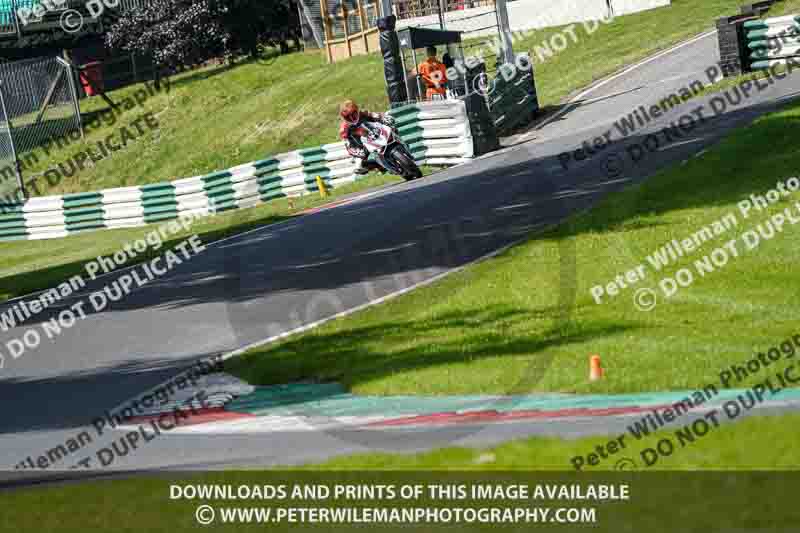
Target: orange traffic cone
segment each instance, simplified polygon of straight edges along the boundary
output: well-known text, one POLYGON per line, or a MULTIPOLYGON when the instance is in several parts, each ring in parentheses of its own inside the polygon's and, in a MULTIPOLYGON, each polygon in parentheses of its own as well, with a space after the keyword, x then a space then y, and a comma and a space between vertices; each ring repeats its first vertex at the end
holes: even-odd
POLYGON ((594 355, 590 357, 590 375, 589 377, 590 381, 595 381, 599 380, 604 376, 604 372, 599 355, 594 355))

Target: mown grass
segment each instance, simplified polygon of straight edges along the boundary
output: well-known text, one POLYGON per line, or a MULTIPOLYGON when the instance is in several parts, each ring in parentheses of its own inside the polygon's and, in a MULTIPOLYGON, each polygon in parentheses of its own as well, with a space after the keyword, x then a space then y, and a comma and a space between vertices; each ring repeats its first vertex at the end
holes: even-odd
POLYGON ((793 14, 800 14, 800 3, 796 0, 787 0, 782 2, 779 2, 772 6, 770 10, 765 14, 763 18, 767 18, 793 14))
MULTIPOLYGON (((627 501, 537 499, 536 507, 567 506, 598 509, 592 531, 615 533, 625 531, 673 532, 678 528, 683 531, 740 531, 744 524, 757 524, 758 530, 791 531, 798 520, 791 475, 777 470, 795 470, 799 461, 794 443, 786 438, 788 428, 795 427, 800 418, 794 415, 747 420, 732 427, 726 425, 656 464, 651 471, 671 471, 667 474, 594 472, 568 473, 570 454, 584 454, 608 440, 597 438, 568 441, 538 438, 508 444, 487 450, 449 449, 409 456, 372 454, 343 458, 297 470, 261 470, 179 473, 105 479, 11 490, 3 493, 0 531, 67 531, 162 532, 195 531, 201 527, 194 518, 198 506, 209 505, 216 510, 213 530, 231 531, 264 530, 264 523, 237 521, 225 524, 220 517, 221 508, 271 508, 273 515, 279 507, 312 508, 374 508, 401 509, 406 507, 531 508, 531 500, 473 498, 470 491, 465 499, 425 494, 418 498, 347 498, 341 494, 323 499, 292 497, 294 487, 339 486, 369 487, 415 485, 446 487, 453 485, 475 486, 525 485, 532 495, 536 485, 628 485, 627 501), (241 486, 257 487, 284 486, 287 496, 274 498, 202 498, 172 497, 172 486, 193 487, 229 486, 235 495, 241 486), (730 472, 748 468, 766 470, 758 473, 730 472), (677 471, 722 470, 726 472, 682 473, 677 471)), ((372 531, 485 531, 530 531, 532 524, 432 523, 419 524, 371 523, 372 531)), ((322 528, 310 526, 308 521, 283 521, 268 524, 271 531, 362 531, 365 525, 326 523, 322 528)), ((571 531, 590 526, 557 524, 556 529, 571 531)), ((612 470, 614 461, 609 461, 601 470, 612 470)), ((640 444, 653 447, 654 439, 640 444)))
MULTIPOLYGON (((167 90, 147 98, 143 105, 126 110, 112 125, 110 120, 89 131, 85 140, 46 154, 38 150, 39 161, 28 166, 26 174, 31 176, 68 159, 85 147, 91 147, 123 126, 133 129, 133 122, 146 112, 154 114, 160 126, 111 156, 52 185, 40 177, 30 188, 36 195, 67 193, 164 181, 208 173, 290 150, 335 142, 338 124, 336 108, 344 98, 354 98, 366 108, 384 110, 387 106, 380 55, 375 54, 328 65, 320 51, 271 56, 259 61, 244 61, 232 67, 214 66, 174 76, 167 90)), ((715 19, 739 8, 736 0, 674 0, 671 6, 618 18, 589 35, 580 24, 576 30, 578 41, 536 66, 536 80, 542 106, 554 106, 568 94, 620 68, 683 39, 711 28, 715 19)), ((535 49, 563 28, 551 28, 525 33, 525 38, 515 44, 517 51, 530 51, 536 61, 535 49)), ((98 97, 80 103, 87 123, 92 114, 108 108, 98 97)), ((110 93, 113 100, 124 103, 143 87, 134 86, 110 93)), ((487 48, 486 57, 494 56, 487 48)))
MULTIPOLYGON (((315 146, 335 140, 337 124, 336 103, 347 97, 355 98, 366 108, 383 109, 387 106, 379 56, 375 55, 358 57, 343 63, 328 65, 320 52, 273 55, 259 61, 242 63, 232 67, 210 67, 173 77, 168 87, 138 105, 125 110, 141 86, 132 86, 110 94, 125 111, 113 120, 92 121, 90 117, 109 113, 103 100, 95 98, 81 103, 86 120, 93 124, 84 141, 50 149, 49 156, 41 148, 36 151, 38 162, 29 162, 25 176, 33 176, 76 155, 81 150, 114 133, 119 138, 119 127, 135 130, 133 123, 145 113, 152 113, 160 125, 117 153, 55 183, 40 177, 28 189, 37 194, 57 194, 157 182, 202 174, 302 147, 315 146)), ((536 67, 537 84, 543 105, 554 105, 571 92, 650 53, 710 27, 716 17, 730 12, 739 5, 734 0, 716 0, 699 3, 692 0, 677 0, 669 7, 618 18, 611 24, 602 24, 591 36, 579 29, 580 41, 536 67)), ((101 253, 112 253, 133 236, 142 234, 139 230, 115 230, 46 243, 17 242, 0 244, 1 299, 44 288, 66 276, 81 272, 81 263, 101 253)), ((239 216, 227 215, 208 220, 207 232, 226 234, 272 221, 275 213, 288 214, 283 202, 239 216), (247 222, 243 227, 237 223, 244 218, 247 222)), ((533 32, 515 46, 517 50, 532 50, 561 29, 553 28, 533 32)), ((375 177, 355 185, 350 190, 371 186, 382 178, 375 177)))
MULTIPOLYGON (((745 220, 737 211, 737 203, 753 194, 762 194, 797 173, 800 163, 795 141, 800 132, 800 106, 794 105, 737 131, 701 157, 653 177, 644 184, 610 197, 594 209, 574 218, 553 231, 432 286, 268 348, 256 350, 233 362, 232 371, 252 383, 271 384, 305 380, 340 381, 357 393, 369 394, 452 394, 528 392, 616 393, 662 390, 691 390, 719 382, 718 373, 732 363, 740 363, 798 333, 796 318, 800 313, 795 268, 800 256, 795 237, 799 227, 788 225, 774 238, 748 252, 739 236, 800 199, 798 193, 745 220), (732 212, 740 225, 659 272, 647 265, 647 279, 598 306, 589 291, 646 262, 646 257, 673 239, 682 240, 732 212), (700 277, 692 263, 736 237, 741 255, 711 274, 700 277), (682 268, 695 270, 695 282, 668 299, 659 291, 658 281, 682 268), (638 310, 633 298, 640 287, 658 290, 659 305, 649 313, 638 310), (607 368, 605 380, 588 382, 588 357, 600 353, 607 368), (575 289, 574 302, 561 298, 575 289), (563 268, 574 261, 574 273, 563 268)), ((766 376, 755 375, 735 386, 756 382, 766 376)))
MULTIPOLYGON (((159 228, 157 224, 135 228, 81 233, 61 239, 13 242, 0 244, 0 302, 5 300, 57 285, 66 278, 85 273, 84 266, 87 261, 99 256, 112 254, 126 244, 142 237, 159 228)), ((250 209, 232 211, 201 219, 196 219, 189 230, 178 233, 161 249, 149 248, 135 258, 137 262, 160 254, 168 247, 173 246, 192 235, 197 234, 206 243, 262 226, 278 222, 297 215, 303 210, 324 204, 337 197, 353 193, 368 187, 376 187, 403 181, 398 177, 378 174, 331 191, 331 197, 327 198, 311 195, 293 199, 281 199, 250 209)), ((430 173, 431 169, 426 167, 425 172, 430 173)))
MULTIPOLYGON (((679 445, 673 430, 661 431, 638 440, 625 432, 625 447, 603 459, 595 467, 587 463, 586 456, 600 448, 606 449, 609 441, 617 439, 621 433, 604 436, 569 440, 539 437, 514 441, 493 448, 477 449, 451 447, 418 454, 371 453, 343 457, 307 467, 316 470, 363 470, 379 469, 404 470, 467 469, 472 471, 547 470, 575 470, 572 458, 582 456, 586 462, 580 468, 584 472, 613 471, 619 469, 648 471, 699 470, 795 470, 800 468, 800 454, 794 444, 794 424, 800 421, 800 415, 753 417, 734 424, 723 424, 684 446, 679 445), (655 449, 659 441, 668 437, 675 443, 676 449, 671 455, 661 456, 653 463, 652 454, 645 454, 650 465, 641 457, 645 449, 655 449)), ((720 412, 719 419, 724 421, 725 415, 720 412)))
MULTIPOLYGON (((723 91, 734 86, 739 85, 766 79, 771 76, 770 70, 758 70, 739 75, 725 78, 713 84, 706 85, 702 90, 693 93, 692 97, 696 97, 705 94, 723 91)), ((765 14, 763 18, 768 18, 792 14, 800 14, 800 0, 789 0, 776 4, 765 14)), ((787 67, 783 65, 775 67, 774 72, 779 75, 783 74, 787 71, 787 67)))

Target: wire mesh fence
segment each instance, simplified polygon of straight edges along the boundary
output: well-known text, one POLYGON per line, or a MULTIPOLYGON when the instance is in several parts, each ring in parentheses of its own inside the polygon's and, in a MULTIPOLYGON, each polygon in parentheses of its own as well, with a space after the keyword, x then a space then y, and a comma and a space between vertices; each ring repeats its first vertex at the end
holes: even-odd
POLYGON ((322 0, 322 6, 327 5, 327 22, 330 32, 330 37, 334 39, 342 39, 349 35, 353 35, 375 27, 380 13, 377 0, 363 0, 359 2, 355 0, 322 0))
POLYGON ((498 33, 498 25, 494 0, 394 0, 393 10, 398 18, 398 28, 409 27, 420 27, 434 29, 443 29, 462 32, 465 40, 483 37, 492 37, 498 33))
POLYGON ((25 2, 25 4, 34 4, 33 0, 0 0, 0 35, 17 33, 17 23, 15 15, 19 2, 25 2))
POLYGON ((11 124, 7 116, 4 94, 4 84, 0 79, 0 205, 11 204, 15 203, 21 200, 24 196, 23 192, 20 186, 20 180, 18 174, 17 159, 16 152, 11 131, 11 124))
POLYGON ((500 30, 495 0, 392 0, 392 11, 397 17, 397 29, 420 28, 428 30, 440 30, 457 31, 461 33, 461 42, 436 46, 436 57, 447 69, 446 95, 428 95, 427 86, 420 74, 421 63, 427 59, 426 48, 413 49, 409 47, 401 47, 402 62, 406 72, 406 85, 409 102, 422 101, 432 97, 458 98, 475 91, 485 91, 495 74, 494 68, 488 68, 490 63, 493 67, 497 62, 494 56, 498 53, 500 30), (466 72, 465 64, 480 65, 476 72, 466 72), (458 65, 456 79, 449 73, 458 65))
POLYGON ((7 132, 0 135, 4 139, 1 146, 4 171, 6 159, 10 158, 22 168, 36 156, 35 149, 56 139, 80 138, 82 131, 74 74, 69 64, 57 57, 49 57, 0 64, 0 82, 2 82, 4 111, 2 119, 7 132))
MULTIPOLYGON (((463 64, 465 57, 471 57, 481 63, 485 62, 494 66, 497 62, 493 56, 497 53, 499 40, 500 30, 495 0, 393 0, 393 12, 398 18, 397 29, 415 27, 427 29, 455 31, 461 32, 461 43, 457 45, 438 46, 437 54, 447 67, 452 66, 454 60, 463 64)), ((408 80, 409 101, 425 99, 425 91, 416 70, 407 69, 412 79, 408 80)), ((426 58, 425 50, 411 50, 402 50, 404 65, 413 67, 426 58)), ((487 63, 483 76, 494 77, 494 68, 489 68, 487 63)), ((481 79, 480 86, 486 87, 489 79, 481 79)), ((462 79, 462 84, 467 81, 462 79)))

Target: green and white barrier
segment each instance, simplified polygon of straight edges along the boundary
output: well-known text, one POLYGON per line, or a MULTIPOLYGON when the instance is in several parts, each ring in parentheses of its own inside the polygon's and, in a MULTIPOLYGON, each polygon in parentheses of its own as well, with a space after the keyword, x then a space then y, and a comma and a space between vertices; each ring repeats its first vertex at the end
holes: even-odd
POLYGON ((512 132, 515 128, 530 123, 539 110, 539 103, 533 76, 532 63, 528 54, 519 54, 521 65, 530 65, 531 69, 525 70, 517 68, 505 70, 501 69, 492 81, 488 95, 488 107, 498 135, 503 136, 512 132))
POLYGON ((747 59, 752 70, 758 70, 767 69, 773 66, 784 64, 791 58, 800 58, 800 16, 794 15, 790 15, 759 20, 748 21, 743 24, 747 50, 747 59))
MULTIPOLYGON (((82 231, 138 226, 177 218, 182 215, 204 216, 235 209, 250 208, 281 197, 296 196, 319 192, 316 177, 321 176, 327 186, 333 188, 355 181, 359 176, 354 173, 357 162, 346 152, 343 143, 339 142, 279 155, 206 175, 141 186, 109 189, 93 192, 32 198, 21 204, 0 206, 0 241, 44 239, 63 237, 82 231)), ((438 165, 455 165, 469 160, 474 154, 470 127, 463 101, 455 100, 415 104, 390 111, 397 121, 400 133, 419 164, 438 165)))

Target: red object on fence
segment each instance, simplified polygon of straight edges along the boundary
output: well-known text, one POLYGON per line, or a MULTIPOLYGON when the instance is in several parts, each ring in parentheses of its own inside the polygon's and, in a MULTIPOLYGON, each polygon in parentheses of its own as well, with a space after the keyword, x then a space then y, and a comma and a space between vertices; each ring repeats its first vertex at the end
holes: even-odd
POLYGON ((100 93, 104 92, 104 82, 101 62, 91 62, 83 66, 80 73, 80 82, 84 89, 87 96, 94 96, 100 93))

